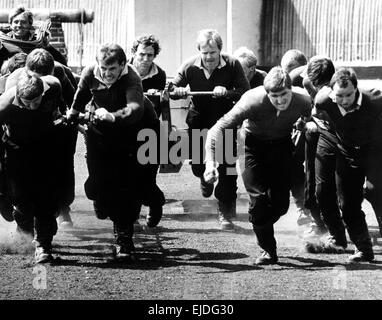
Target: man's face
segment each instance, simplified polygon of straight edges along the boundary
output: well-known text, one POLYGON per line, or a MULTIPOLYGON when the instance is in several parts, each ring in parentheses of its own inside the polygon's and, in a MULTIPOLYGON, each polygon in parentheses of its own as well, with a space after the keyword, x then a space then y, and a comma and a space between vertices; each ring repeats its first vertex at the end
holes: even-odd
POLYGON ((342 88, 336 83, 333 87, 333 94, 335 95, 336 99, 336 103, 341 107, 347 110, 351 109, 355 101, 356 97, 357 88, 355 88, 353 84, 349 81, 347 87, 343 88, 342 88))
POLYGON ((125 64, 124 63, 120 64, 117 62, 112 63, 114 64, 106 64, 105 61, 99 61, 98 64, 101 71, 101 76, 103 80, 105 83, 110 85, 116 82, 121 74, 125 66, 125 64))
POLYGON ((39 96, 34 99, 30 100, 29 100, 22 98, 20 98, 20 99, 23 104, 27 109, 34 110, 38 109, 38 108, 41 103, 42 99, 42 95, 39 96))
POLYGON ((22 13, 13 18, 11 25, 12 31, 13 29, 14 34, 17 39, 24 39, 29 37, 30 33, 31 26, 28 19, 26 14, 22 13))
POLYGON ((220 59, 220 51, 217 45, 214 41, 210 42, 210 43, 200 46, 200 53, 203 64, 208 70, 213 70, 219 65, 220 59))
POLYGON ((155 58, 155 51, 153 47, 151 46, 144 46, 140 43, 135 54, 134 55, 134 64, 135 66, 141 74, 147 74, 149 71, 155 58))
POLYGON ((243 69, 245 75, 248 80, 251 80, 256 70, 256 66, 248 67, 247 64, 244 59, 239 59, 239 61, 243 69))
POLYGON ((279 111, 285 111, 289 106, 292 99, 292 90, 288 88, 286 88, 281 91, 276 92, 272 92, 272 91, 268 93, 268 96, 273 106, 279 111))

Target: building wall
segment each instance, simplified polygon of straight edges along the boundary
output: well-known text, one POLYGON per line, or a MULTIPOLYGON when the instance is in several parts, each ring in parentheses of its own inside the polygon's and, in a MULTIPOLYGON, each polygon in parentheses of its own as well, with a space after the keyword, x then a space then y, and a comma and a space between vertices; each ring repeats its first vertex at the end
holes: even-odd
POLYGON ((330 56, 337 64, 362 66, 367 65, 382 65, 382 0, 266 0, 264 4, 264 18, 262 30, 263 37, 262 46, 264 50, 262 60, 264 64, 270 66, 279 63, 283 54, 289 49, 293 48, 300 49, 309 57, 318 54, 330 56))

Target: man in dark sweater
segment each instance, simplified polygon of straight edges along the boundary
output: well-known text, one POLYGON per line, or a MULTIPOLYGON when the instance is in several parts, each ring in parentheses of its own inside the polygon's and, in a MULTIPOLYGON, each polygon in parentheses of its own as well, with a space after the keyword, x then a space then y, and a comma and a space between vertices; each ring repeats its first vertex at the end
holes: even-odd
MULTIPOLYGON (((319 92, 316 98, 316 111, 325 111, 333 123, 335 133, 338 139, 336 165, 336 180, 338 197, 343 219, 350 237, 356 248, 355 253, 348 258, 352 262, 372 261, 374 257, 371 240, 362 207, 363 195, 363 187, 366 176, 369 181, 381 182, 377 175, 380 171, 380 163, 382 153, 381 142, 382 106, 381 99, 374 99, 358 90, 358 82, 355 72, 350 68, 341 68, 334 75, 330 83, 331 91, 319 92)), ((376 194, 381 186, 376 185, 376 194)))
MULTIPOLYGON (((209 129, 225 114, 233 107, 234 101, 238 101, 243 93, 249 89, 249 84, 242 67, 237 59, 229 55, 221 53, 223 42, 217 30, 201 30, 198 36, 197 43, 199 54, 186 61, 181 67, 173 81, 175 94, 181 98, 187 97, 188 91, 213 91, 213 96, 205 96, 193 97, 193 105, 189 110, 186 121, 189 127, 190 146, 200 145, 199 141, 193 141, 192 136, 193 129, 209 129)), ((215 196, 218 201, 218 207, 219 219, 222 229, 233 229, 232 219, 236 214, 236 207, 237 175, 235 169, 236 163, 224 162, 219 168, 220 177, 215 190, 215 196)), ((203 175, 205 169, 203 157, 191 154, 193 174, 200 178, 203 197, 210 197, 213 192, 214 185, 205 182, 203 175)), ((204 155, 204 148, 201 144, 200 149, 200 155, 204 155)), ((233 148, 236 143, 232 143, 231 150, 233 148)))
POLYGON ((159 121, 150 102, 144 104, 144 97, 140 78, 132 66, 127 63, 126 56, 122 48, 116 44, 105 44, 100 47, 97 54, 97 64, 85 68, 82 73, 72 107, 68 114, 69 120, 85 110, 85 106, 92 100, 90 108, 94 111, 96 121, 89 123, 86 134, 87 160, 89 175, 85 183, 85 191, 88 198, 93 201, 95 213, 100 220, 109 217, 113 222, 116 241, 115 252, 116 259, 128 262, 133 258, 134 245, 133 241, 134 223, 138 217, 140 211, 142 194, 142 165, 138 162, 137 153, 139 146, 137 139, 138 132, 144 128, 155 128, 159 121))
POLYGON ((36 245, 35 258, 36 263, 43 263, 52 261, 51 247, 53 237, 57 231, 57 226, 55 215, 59 207, 60 162, 57 155, 62 147, 62 141, 58 138, 54 120, 61 115, 59 111, 64 104, 61 93, 61 87, 59 81, 51 76, 44 77, 44 81, 38 77, 30 76, 25 71, 15 86, 5 92, 0 98, 0 123, 6 125, 7 129, 3 139, 6 152, 5 167, 7 175, 8 190, 14 209, 14 215, 18 232, 32 236, 36 245))
POLYGON ((264 79, 267 74, 266 72, 261 70, 257 69, 257 58, 253 51, 245 47, 239 47, 232 55, 237 58, 241 64, 243 68, 245 74, 250 84, 250 88, 253 88, 264 85, 263 84, 264 79))
POLYGON ((221 151, 219 144, 225 130, 235 128, 244 121, 245 136, 245 167, 242 173, 243 181, 250 198, 249 213, 251 222, 259 244, 263 253, 256 259, 255 264, 276 264, 278 260, 273 224, 288 211, 291 185, 291 170, 293 145, 291 138, 291 134, 294 123, 303 116, 302 121, 309 120, 311 110, 310 99, 305 95, 292 91, 291 80, 288 73, 276 66, 268 74, 264 80, 264 86, 252 89, 245 93, 232 110, 225 115, 209 130, 206 145, 206 169, 204 175, 206 181, 213 182, 220 177, 218 158, 217 156, 221 151))
MULTIPOLYGON (((166 74, 154 61, 160 51, 159 41, 152 35, 145 35, 137 38, 134 42, 132 48, 133 58, 129 61, 137 70, 141 78, 144 92, 150 94, 157 93, 164 90, 166 85, 166 74)), ((149 227, 156 227, 162 218, 163 210, 163 206, 165 203, 165 197, 162 191, 158 186, 156 182, 157 171, 159 167, 159 163, 155 164, 151 164, 145 167, 147 170, 146 175, 147 189, 144 193, 144 199, 143 204, 149 206, 149 212, 146 218, 146 222, 149 227)), ((171 121, 169 103, 163 103, 160 96, 148 97, 153 104, 156 113, 159 118, 162 114, 162 120, 168 121, 171 127, 171 121)), ((159 136, 159 126, 156 131, 159 136)))

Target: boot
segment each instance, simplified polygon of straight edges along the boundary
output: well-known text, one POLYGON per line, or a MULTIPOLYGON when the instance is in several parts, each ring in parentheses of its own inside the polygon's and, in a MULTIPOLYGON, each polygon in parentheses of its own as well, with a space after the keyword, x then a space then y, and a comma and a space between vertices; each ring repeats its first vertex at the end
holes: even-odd
POLYGON ((276 251, 277 250, 267 251, 263 250, 262 249, 261 254, 255 261, 255 265, 267 265, 276 264, 278 261, 278 257, 276 251))
POLYGON ((232 230, 234 229, 234 225, 231 220, 235 215, 236 217, 236 200, 230 202, 226 202, 218 201, 218 217, 221 230, 232 230))
POLYGON ((114 257, 116 261, 129 263, 134 261, 134 253, 135 249, 133 241, 133 235, 134 225, 126 227, 119 226, 114 222, 114 235, 116 240, 116 244, 113 249, 114 257))
POLYGON ((357 236, 352 236, 352 239, 356 247, 355 251, 353 255, 349 256, 349 261, 352 262, 372 262, 374 259, 374 253, 373 251, 371 239, 368 232, 366 232, 362 234, 357 236))
POLYGON ((59 211, 58 223, 59 221, 59 226, 64 229, 69 229, 73 227, 73 223, 70 214, 70 207, 68 206, 63 208, 59 211))

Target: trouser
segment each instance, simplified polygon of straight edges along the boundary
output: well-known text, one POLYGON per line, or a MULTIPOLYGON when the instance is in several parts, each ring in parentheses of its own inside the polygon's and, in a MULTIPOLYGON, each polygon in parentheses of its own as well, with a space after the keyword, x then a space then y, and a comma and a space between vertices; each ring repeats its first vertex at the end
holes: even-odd
POLYGON ((252 224, 259 246, 266 251, 272 251, 276 250, 276 242, 274 235, 273 224, 278 221, 281 216, 287 213, 289 206, 289 197, 291 185, 291 170, 293 145, 290 137, 274 141, 264 142, 247 136, 245 143, 245 168, 242 175, 244 184, 250 198, 249 211, 249 220, 252 224))
POLYGON ((136 158, 136 146, 129 147, 123 144, 118 144, 113 140, 101 135, 96 134, 92 130, 88 130, 86 138, 87 156, 87 163, 89 175, 85 183, 85 191, 88 198, 93 200, 94 210, 100 212, 100 215, 109 217, 113 221, 116 239, 117 243, 121 245, 126 244, 133 235, 133 225, 139 215, 142 198, 142 183, 143 175, 142 167, 138 162, 136 158))
MULTIPOLYGON (((222 154, 232 156, 232 160, 228 161, 225 156, 218 168, 219 178, 214 191, 215 198, 221 203, 227 205, 227 207, 235 201, 237 197, 237 173, 236 169, 237 147, 236 143, 237 139, 237 133, 234 129, 232 139, 232 143, 228 146, 232 150, 224 149, 222 154)), ((205 169, 204 160, 205 156, 205 141, 202 143, 192 140, 192 134, 189 130, 190 150, 192 161, 196 160, 198 163, 191 163, 191 168, 194 175, 202 180, 205 169), (198 143, 199 143, 199 157, 192 153, 193 149, 192 145, 198 143)), ((223 138, 222 146, 226 146, 226 138, 224 135, 223 138)), ((216 153, 221 152, 221 150, 217 148, 216 153)), ((225 205, 220 206, 225 208, 225 205)))
POLYGON ((372 150, 369 146, 363 147, 357 149, 351 148, 338 144, 338 148, 336 166, 336 182, 340 207, 347 230, 351 240, 360 251, 371 251, 372 247, 364 212, 362 211, 363 191, 363 186, 365 181, 365 177, 369 177, 370 169, 368 166, 369 160, 372 155, 372 150))
POLYGON ((297 208, 304 208, 304 192, 305 188, 304 184, 305 180, 304 166, 305 156, 305 137, 304 133, 296 130, 293 138, 293 142, 295 147, 293 152, 292 170, 291 192, 297 208))
POLYGON ((58 145, 54 145, 54 142, 50 143, 41 143, 17 148, 7 147, 6 167, 8 188, 11 200, 15 208, 14 213, 14 217, 20 231, 34 235, 34 240, 37 246, 41 246, 50 248, 53 237, 57 231, 57 224, 55 218, 59 203, 59 195, 57 185, 58 159, 56 158, 58 145))
POLYGON ((322 216, 324 222, 330 234, 340 243, 346 244, 345 226, 343 222, 338 204, 336 181, 336 177, 335 173, 336 169, 336 159, 338 138, 332 133, 327 131, 327 132, 320 133, 317 145, 317 150, 315 162, 316 186, 316 196, 322 216))
POLYGON ((364 196, 371 204, 375 214, 378 223, 381 236, 382 236, 382 147, 374 147, 372 150, 367 162, 367 174, 366 185, 364 191, 364 196))
POLYGON ((65 126, 57 128, 59 137, 62 147, 59 151, 60 168, 61 175, 58 184, 60 197, 59 202, 59 210, 65 209, 71 205, 74 200, 75 196, 75 182, 74 161, 74 157, 76 149, 76 145, 78 133, 77 128, 73 126, 65 126))

